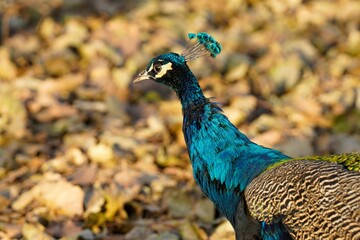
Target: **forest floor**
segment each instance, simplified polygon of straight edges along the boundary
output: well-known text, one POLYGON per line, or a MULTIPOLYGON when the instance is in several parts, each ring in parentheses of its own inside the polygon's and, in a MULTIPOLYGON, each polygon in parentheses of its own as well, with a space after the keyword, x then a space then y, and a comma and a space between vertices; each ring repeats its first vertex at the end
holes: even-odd
POLYGON ((182 133, 182 118, 181 107, 176 95, 166 88, 150 81, 132 85, 133 78, 143 70, 152 57, 169 51, 180 52, 187 42, 187 32, 207 31, 223 45, 223 51, 216 59, 204 58, 189 63, 207 97, 215 97, 231 121, 254 142, 277 149, 292 157, 360 151, 360 2, 355 0, 321 1, 240 1, 175 0, 171 1, 141 0, 134 1, 58 0, 6 0, 0 2, 1 32, 0 61, 0 239, 74 239, 143 240, 168 239, 172 240, 234 239, 232 227, 214 208, 195 184, 182 133))

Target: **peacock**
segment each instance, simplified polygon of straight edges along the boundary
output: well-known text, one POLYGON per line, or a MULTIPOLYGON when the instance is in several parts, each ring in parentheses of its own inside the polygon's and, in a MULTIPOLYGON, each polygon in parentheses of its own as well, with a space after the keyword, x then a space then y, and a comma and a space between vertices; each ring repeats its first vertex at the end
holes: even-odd
POLYGON ((292 158, 277 150, 261 146, 251 141, 233 125, 223 113, 220 106, 204 96, 196 78, 186 63, 202 56, 216 57, 222 51, 222 46, 211 36, 204 32, 188 34, 189 40, 182 53, 178 54, 172 52, 160 55, 150 60, 145 70, 138 75, 134 82, 138 82, 149 79, 166 86, 175 91, 182 105, 183 119, 183 132, 193 170, 194 179, 207 197, 211 199, 215 206, 231 223, 238 239, 360 239, 360 152, 344 154, 298 158, 292 158))

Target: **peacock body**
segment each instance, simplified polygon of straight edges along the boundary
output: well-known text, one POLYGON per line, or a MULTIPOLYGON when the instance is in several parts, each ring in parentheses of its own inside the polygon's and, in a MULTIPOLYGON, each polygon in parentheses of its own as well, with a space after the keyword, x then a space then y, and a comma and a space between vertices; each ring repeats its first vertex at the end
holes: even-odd
POLYGON ((189 34, 189 39, 196 39, 196 43, 186 47, 182 54, 171 53, 163 54, 152 59, 145 70, 138 77, 134 82, 150 79, 167 86, 175 91, 181 102, 183 114, 183 131, 193 169, 194 178, 206 196, 210 198, 217 208, 231 223, 235 229, 236 239, 360 239, 360 153, 346 154, 323 157, 311 157, 299 159, 293 159, 276 150, 264 147, 252 142, 232 124, 222 112, 220 107, 204 96, 196 78, 189 68, 187 62, 203 55, 210 55, 214 57, 221 52, 221 46, 207 33, 189 34))

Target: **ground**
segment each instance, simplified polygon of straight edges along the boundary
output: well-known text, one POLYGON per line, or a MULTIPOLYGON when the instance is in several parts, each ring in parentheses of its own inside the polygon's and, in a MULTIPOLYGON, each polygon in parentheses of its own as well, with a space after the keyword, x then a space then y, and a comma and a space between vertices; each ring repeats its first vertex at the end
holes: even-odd
POLYGON ((225 113, 234 124, 252 140, 262 145, 278 149, 293 157, 359 151, 360 147, 360 2, 347 0, 331 1, 243 1, 239 0, 219 1, 191 0, 156 1, 144 0, 133 1, 5 0, 0 3, 1 31, 0 62, 0 239, 122 239, 126 240, 151 239, 234 239, 232 228, 200 191, 194 182, 185 144, 181 130, 182 124, 181 105, 171 91, 151 81, 132 84, 134 77, 143 70, 152 57, 169 51, 180 52, 185 45, 188 32, 207 31, 223 45, 223 51, 216 59, 204 58, 189 63, 206 95, 221 103, 225 113))

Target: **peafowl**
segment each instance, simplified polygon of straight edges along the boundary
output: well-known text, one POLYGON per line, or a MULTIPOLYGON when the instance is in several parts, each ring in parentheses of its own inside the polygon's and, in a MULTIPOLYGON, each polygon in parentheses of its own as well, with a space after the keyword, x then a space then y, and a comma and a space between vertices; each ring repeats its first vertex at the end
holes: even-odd
POLYGON ((233 125, 223 113, 219 106, 204 96, 196 78, 186 63, 205 55, 216 57, 222 50, 221 45, 209 34, 203 32, 197 34, 189 33, 190 40, 181 54, 171 53, 163 54, 151 59, 145 70, 138 75, 134 82, 150 79, 173 89, 181 102, 183 114, 183 132, 192 166, 195 180, 207 197, 211 199, 215 206, 230 222, 234 228, 237 239, 360 239, 360 153, 339 154, 339 155, 296 158, 291 158, 277 150, 261 146, 251 141, 233 125))

